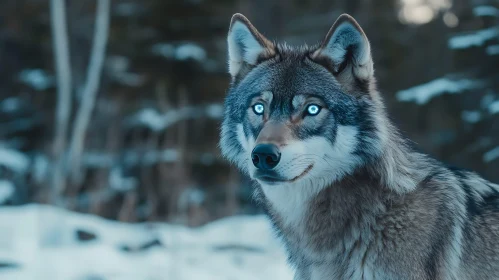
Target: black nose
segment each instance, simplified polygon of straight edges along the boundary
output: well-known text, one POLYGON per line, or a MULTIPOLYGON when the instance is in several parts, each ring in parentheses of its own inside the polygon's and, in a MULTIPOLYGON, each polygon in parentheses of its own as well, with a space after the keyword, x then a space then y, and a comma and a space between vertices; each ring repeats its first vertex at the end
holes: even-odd
POLYGON ((277 146, 273 144, 259 144, 252 150, 252 159, 254 166, 260 169, 265 170, 269 170, 275 167, 279 163, 281 155, 277 146))

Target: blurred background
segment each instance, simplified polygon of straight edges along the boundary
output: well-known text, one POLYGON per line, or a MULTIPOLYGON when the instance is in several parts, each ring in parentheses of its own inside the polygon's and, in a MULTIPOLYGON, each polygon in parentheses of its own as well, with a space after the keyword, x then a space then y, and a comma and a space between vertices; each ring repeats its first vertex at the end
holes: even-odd
POLYGON ((260 31, 269 38, 295 45, 319 43, 338 15, 345 12, 354 16, 364 29, 371 42, 379 88, 385 99, 392 119, 407 137, 414 141, 420 150, 449 164, 474 170, 491 181, 499 182, 499 1, 495 0, 275 0, 91 0, 2 0, 0 11, 0 205, 50 204, 62 209, 94 215, 122 222, 165 222, 195 227, 226 216, 262 213, 251 198, 252 183, 221 158, 218 146, 219 128, 223 109, 222 104, 229 82, 226 66, 226 36, 231 15, 236 12, 244 13, 260 31))

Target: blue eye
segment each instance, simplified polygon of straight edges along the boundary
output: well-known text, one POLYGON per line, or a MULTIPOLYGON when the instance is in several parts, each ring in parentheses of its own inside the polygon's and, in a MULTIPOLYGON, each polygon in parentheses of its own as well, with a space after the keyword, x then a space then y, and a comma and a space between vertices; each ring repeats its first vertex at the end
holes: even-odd
POLYGON ((252 106, 253 110, 256 115, 262 115, 264 111, 264 105, 260 103, 258 103, 252 106))
POLYGON ((317 115, 320 112, 321 108, 320 106, 313 104, 307 106, 307 114, 313 116, 317 115))

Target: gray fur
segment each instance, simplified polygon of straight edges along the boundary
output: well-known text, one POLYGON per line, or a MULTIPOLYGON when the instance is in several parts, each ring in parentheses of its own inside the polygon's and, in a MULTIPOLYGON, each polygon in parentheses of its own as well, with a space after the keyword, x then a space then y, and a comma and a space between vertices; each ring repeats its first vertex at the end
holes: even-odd
POLYGON ((239 24, 237 40, 261 43, 256 50, 237 49, 237 43, 232 45, 235 54, 264 50, 258 59, 231 68, 232 81, 226 101, 220 144, 223 155, 258 182, 255 194, 267 211, 288 250, 290 263, 296 268, 295 280, 346 279, 499 279, 499 186, 488 182, 472 172, 450 168, 410 148, 387 118, 382 99, 376 89, 368 39, 353 18, 343 15, 334 25, 320 46, 295 48, 270 43, 241 15, 236 15, 232 21, 247 25, 247 30, 239 24), (256 178, 250 155, 254 146, 263 141, 275 143, 282 151, 282 159, 273 172, 289 180, 271 184, 256 178), (301 111, 308 102, 320 103, 323 109, 316 117, 304 116, 301 111), (261 116, 254 115, 250 106, 255 102, 265 103, 265 114, 261 116), (265 131, 265 137, 261 137, 260 131, 265 131), (243 37, 253 35, 256 39, 243 37))

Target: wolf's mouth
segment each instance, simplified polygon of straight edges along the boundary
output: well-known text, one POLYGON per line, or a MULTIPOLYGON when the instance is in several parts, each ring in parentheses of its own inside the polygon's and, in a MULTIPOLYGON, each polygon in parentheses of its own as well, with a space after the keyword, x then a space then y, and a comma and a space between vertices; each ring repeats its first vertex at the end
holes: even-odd
POLYGON ((262 172, 258 170, 255 174, 254 177, 260 181, 269 184, 289 183, 294 182, 308 174, 313 167, 313 164, 310 164, 301 174, 291 179, 287 179, 281 176, 274 172, 262 172))
POLYGON ((290 180, 292 182, 293 182, 303 177, 310 172, 310 171, 313 167, 313 164, 311 164, 303 171, 305 172, 303 172, 299 175, 290 180))

